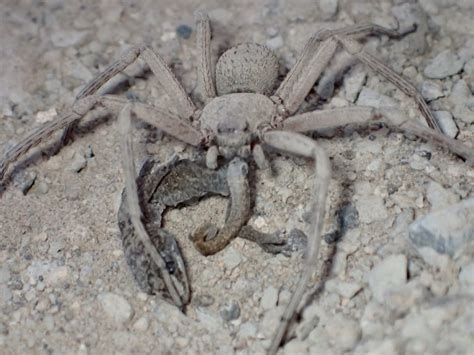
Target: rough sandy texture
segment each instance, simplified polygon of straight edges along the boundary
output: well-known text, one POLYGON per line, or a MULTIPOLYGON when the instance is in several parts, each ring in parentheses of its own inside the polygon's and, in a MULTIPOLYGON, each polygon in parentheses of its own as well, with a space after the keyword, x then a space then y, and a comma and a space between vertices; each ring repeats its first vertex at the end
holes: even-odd
MULTIPOLYGON (((186 235, 205 221, 222 223, 227 202, 217 197, 167 215, 166 226, 177 235, 189 268, 193 297, 185 315, 159 299, 140 293, 125 263, 117 224, 117 214, 123 182, 115 117, 97 120, 93 114, 80 125, 73 142, 48 159, 56 141, 30 154, 10 175, 11 180, 0 194, 0 346, 3 353, 173 353, 179 350, 194 353, 262 353, 268 346, 279 316, 289 298, 303 264, 301 254, 288 257, 267 255, 252 243, 236 239, 224 252, 204 259, 192 246, 186 235)), ((418 31, 396 42, 385 38, 368 40, 368 48, 423 90, 433 110, 441 111, 451 133, 459 130, 458 139, 474 146, 474 41, 473 6, 470 0, 371 1, 328 0, 205 1, 164 0, 139 2, 111 0, 70 2, 53 1, 2 1, 0 17, 0 147, 12 146, 33 128, 50 119, 70 105, 81 86, 133 44, 150 42, 163 56, 191 94, 196 80, 194 34, 181 24, 193 27, 193 10, 206 9, 213 21, 215 48, 220 54, 232 44, 253 40, 276 49, 283 73, 293 64, 306 39, 317 29, 371 21, 390 27, 418 24, 418 31)), ((474 170, 452 155, 420 140, 404 138, 401 134, 384 129, 329 132, 319 141, 331 157, 333 168, 325 227, 328 242, 342 236, 335 244, 324 243, 319 269, 314 276, 315 297, 310 297, 284 353, 383 353, 387 354, 452 353, 466 354, 474 347, 474 254, 471 238, 461 239, 461 246, 452 254, 437 254, 435 245, 410 243, 407 228, 416 218, 473 197, 474 170), (316 288, 320 280, 326 280, 325 290, 316 288)), ((311 186, 312 162, 271 154, 275 176, 269 178, 258 172, 250 173, 255 203, 251 223, 265 233, 278 228, 305 228, 304 217, 311 186)), ((359 65, 320 82, 307 100, 306 109, 344 106, 352 103, 399 106, 416 119, 420 115, 410 100, 388 83, 359 65)), ((166 160, 174 152, 190 158, 192 150, 143 124, 136 123, 137 163, 148 153, 166 160)), ((165 106, 166 95, 146 73, 138 78, 120 77, 131 85, 119 86, 118 93, 165 106)), ((138 64, 126 72, 132 74, 141 71, 138 64)), ((450 224, 449 214, 436 223, 450 224)), ((462 207, 466 216, 474 211, 462 207)))

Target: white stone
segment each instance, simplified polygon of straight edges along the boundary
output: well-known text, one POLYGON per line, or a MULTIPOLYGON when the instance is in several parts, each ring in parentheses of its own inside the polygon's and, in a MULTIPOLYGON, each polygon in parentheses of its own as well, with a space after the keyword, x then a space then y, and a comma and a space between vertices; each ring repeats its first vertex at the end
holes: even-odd
POLYGON ((283 38, 280 36, 276 36, 278 37, 274 37, 266 41, 266 46, 273 50, 279 49, 279 48, 283 46, 283 38))
POLYGON ((347 100, 354 103, 361 90, 364 83, 365 83, 367 75, 366 71, 360 68, 362 67, 357 66, 349 72, 344 78, 343 85, 344 95, 347 100))
POLYGON ((123 324, 129 321, 133 317, 134 312, 129 302, 123 297, 119 295, 110 292, 106 292, 98 295, 98 299, 103 309, 106 314, 112 321, 123 324))
POLYGON ((460 72, 463 67, 464 63, 462 59, 457 55, 450 50, 445 50, 437 55, 428 65, 424 70, 424 75, 429 78, 436 79, 442 79, 460 72))
POLYGON ((469 263, 469 264, 462 266, 459 276, 459 280, 462 282, 467 283, 474 285, 474 262, 469 263))
POLYGON ((358 196, 356 200, 356 207, 359 214, 359 218, 362 223, 369 224, 378 221, 382 221, 388 217, 388 213, 386 208, 384 204, 383 198, 379 196, 358 196))
POLYGON ((353 297, 362 289, 362 285, 357 283, 353 282, 342 281, 336 278, 329 280, 325 283, 325 289, 329 292, 336 293, 343 297, 349 299, 353 297))
POLYGON ((223 256, 224 262, 226 269, 231 270, 232 270, 238 266, 242 261, 242 256, 236 249, 232 247, 228 247, 225 251, 223 256))
POLYGON ((323 17, 323 19, 329 19, 336 15, 338 8, 338 0, 319 0, 318 3, 319 3, 319 7, 322 13, 323 17))
POLYGON ((453 119, 452 114, 448 111, 434 111, 434 115, 442 130, 448 137, 454 138, 458 135, 459 131, 459 130, 456 124, 453 119))
POLYGON ((406 255, 392 255, 387 257, 378 264, 374 266, 372 270, 368 274, 368 283, 374 297, 378 302, 383 303, 385 300, 385 294, 391 290, 396 289, 406 284, 407 280, 407 260, 406 255))
POLYGON ((272 286, 268 286, 264 291, 261 300, 261 304, 262 308, 266 310, 271 309, 276 306, 278 299, 278 289, 272 286))
POLYGON ((346 351, 351 350, 355 346, 356 346, 362 334, 362 332, 359 323, 354 320, 345 317, 339 314, 337 314, 332 317, 328 319, 328 321, 325 326, 329 339, 330 343, 337 348, 346 351))
POLYGON ((379 93, 373 90, 364 87, 360 93, 357 101, 357 105, 364 106, 370 106, 379 108, 382 107, 398 107, 399 105, 397 101, 392 98, 385 95, 379 93))
POLYGON ((133 328, 138 331, 141 332, 143 332, 147 330, 149 326, 149 322, 147 318, 148 317, 141 317, 133 324, 133 328))
POLYGON ((435 100, 439 98, 444 96, 441 85, 438 83, 431 81, 424 81, 422 84, 421 89, 421 93, 425 100, 430 101, 435 100))
POLYGON ((46 276, 45 279, 45 283, 48 285, 55 285, 64 282, 68 279, 69 275, 69 271, 68 267, 64 265, 65 266, 60 266, 51 270, 50 271, 46 276))
POLYGON ((57 116, 57 112, 55 108, 54 107, 46 111, 41 111, 36 114, 36 122, 41 123, 41 124, 44 123, 51 121, 57 116))

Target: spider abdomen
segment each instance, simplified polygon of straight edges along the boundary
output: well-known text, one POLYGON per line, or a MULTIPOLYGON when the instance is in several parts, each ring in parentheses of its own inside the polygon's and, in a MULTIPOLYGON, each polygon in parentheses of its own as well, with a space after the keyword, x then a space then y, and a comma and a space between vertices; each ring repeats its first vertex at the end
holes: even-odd
POLYGON ((254 43, 243 43, 231 48, 222 54, 217 63, 216 68, 216 81, 217 93, 220 96, 232 93, 257 93, 265 95, 270 95, 274 89, 278 75, 279 66, 277 57, 273 51, 262 45, 254 43))

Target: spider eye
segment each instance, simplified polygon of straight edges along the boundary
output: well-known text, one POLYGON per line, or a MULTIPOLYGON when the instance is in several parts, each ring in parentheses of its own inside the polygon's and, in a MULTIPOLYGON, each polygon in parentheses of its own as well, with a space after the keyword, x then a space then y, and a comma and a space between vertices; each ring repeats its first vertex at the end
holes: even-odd
POLYGON ((230 118, 227 118, 222 120, 218 123, 217 128, 218 133, 224 133, 245 132, 248 128, 248 123, 245 121, 236 119, 234 120, 230 118))

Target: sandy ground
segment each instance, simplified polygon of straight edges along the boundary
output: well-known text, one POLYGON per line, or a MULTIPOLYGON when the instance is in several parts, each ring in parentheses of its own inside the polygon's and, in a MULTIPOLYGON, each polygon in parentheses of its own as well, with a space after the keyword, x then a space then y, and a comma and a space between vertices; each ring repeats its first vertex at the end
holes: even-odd
MULTIPOLYGON (((0 192, 0 343, 2 353, 203 353, 263 353, 269 344, 277 320, 289 298, 303 264, 301 253, 289 257, 266 254, 252 243, 236 240, 224 252, 204 259, 185 237, 202 221, 223 221, 227 201, 214 197, 195 206, 169 212, 165 224, 177 237, 188 264, 193 296, 185 314, 157 298, 140 292, 125 262, 116 219, 123 182, 115 117, 101 119, 92 113, 75 132, 74 141, 49 158, 58 141, 57 136, 11 169, 5 188, 0 192)), ((30 131, 69 107, 82 86, 132 44, 150 43, 159 51, 191 94, 196 80, 194 31, 186 38, 196 9, 208 10, 213 24, 215 51, 220 53, 235 43, 252 41, 269 45, 280 56, 282 75, 293 65, 306 40, 315 30, 372 21, 390 27, 417 22, 419 31, 400 40, 370 39, 368 48, 418 87, 433 83, 431 109, 452 112, 460 140, 473 147, 474 129, 471 106, 474 83, 474 9, 469 0, 459 2, 435 0, 412 1, 284 0, 248 1, 146 1, 114 0, 69 2, 57 1, 1 1, 0 28, 0 147, 11 147, 30 131), (443 50, 453 54, 447 74, 427 74, 426 69, 443 50), (458 99, 463 88, 464 99, 458 99)), ((453 155, 427 143, 384 128, 328 132, 319 140, 331 158, 333 170, 324 229, 327 234, 337 229, 336 214, 345 215, 344 205, 351 204, 353 221, 337 244, 323 243, 323 253, 311 287, 314 291, 321 279, 331 282, 309 299, 289 342, 282 351, 287 354, 302 353, 467 354, 473 351, 474 319, 473 303, 474 253, 468 236, 452 254, 429 248, 423 252, 408 242, 408 226, 417 218, 473 196, 474 170, 453 155)), ((274 177, 252 172, 252 191, 256 199, 251 224, 264 231, 306 227, 304 217, 311 192, 312 162, 271 153, 274 177)), ((337 107, 360 102, 365 89, 365 104, 393 104, 419 118, 416 106, 394 86, 360 66, 355 66, 337 82, 332 98, 324 100, 313 90, 306 102, 305 109, 337 107)), ((189 158, 193 150, 141 123, 136 124, 137 163, 151 153, 165 160, 174 153, 189 158)), ((131 79, 141 68, 137 64, 119 78, 124 83, 115 92, 165 106, 168 99, 147 74, 131 79)))

